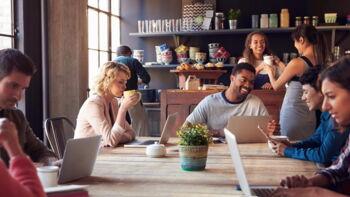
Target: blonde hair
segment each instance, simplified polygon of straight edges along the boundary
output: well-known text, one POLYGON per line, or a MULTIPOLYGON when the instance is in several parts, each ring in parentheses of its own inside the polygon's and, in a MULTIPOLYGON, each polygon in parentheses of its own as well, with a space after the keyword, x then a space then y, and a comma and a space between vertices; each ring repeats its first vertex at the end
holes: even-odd
POLYGON ((109 91, 109 87, 112 82, 116 79, 117 79, 118 74, 121 72, 127 75, 128 79, 129 79, 131 74, 129 69, 126 65, 111 61, 105 63, 99 68, 98 73, 96 76, 94 85, 93 89, 94 93, 96 93, 99 95, 104 95, 109 91))

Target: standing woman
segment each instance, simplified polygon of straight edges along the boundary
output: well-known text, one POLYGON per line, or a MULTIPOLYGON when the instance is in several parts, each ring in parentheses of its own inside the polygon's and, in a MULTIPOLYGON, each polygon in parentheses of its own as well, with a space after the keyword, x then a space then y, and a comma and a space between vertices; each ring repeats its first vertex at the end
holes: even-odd
POLYGON ((121 97, 126 87, 127 80, 130 78, 130 73, 129 69, 126 65, 113 62, 108 62, 101 66, 94 85, 94 93, 85 101, 80 110, 77 119, 77 126, 76 126, 74 138, 90 137, 91 136, 102 135, 103 145, 114 147, 120 144, 126 143, 134 140, 135 134, 133 130, 126 120, 126 112, 139 101, 140 97, 137 93, 121 100, 120 106, 119 107, 117 97, 121 97))
MULTIPOLYGON (((269 44, 267 38, 267 37, 263 32, 259 31, 254 31, 256 32, 251 32, 247 37, 245 41, 245 48, 243 52, 243 57, 237 62, 240 63, 248 63, 254 66, 256 70, 256 78, 254 84, 254 89, 272 89, 267 73, 264 69, 264 65, 263 58, 264 55, 272 55, 272 54, 269 48, 269 44)), ((279 70, 283 70, 285 66, 283 62, 282 62, 276 57, 274 57, 274 65, 277 65, 279 70)), ((274 69, 278 69, 277 68, 274 67, 274 69)))
POLYGON ((302 101, 302 86, 298 78, 310 68, 317 68, 322 69, 320 65, 325 65, 325 61, 327 53, 325 40, 322 34, 318 32, 312 25, 301 25, 296 28, 292 34, 292 38, 294 41, 294 45, 300 56, 299 58, 295 58, 290 61, 280 76, 276 80, 274 73, 274 69, 271 69, 270 66, 264 66, 265 70, 267 70, 271 85, 274 90, 278 90, 288 84, 285 96, 281 107, 280 116, 281 134, 287 136, 292 140, 300 140, 307 137, 315 130, 316 122, 316 116, 314 111, 309 111, 306 103, 302 101), (309 131, 308 133, 300 131, 309 131))

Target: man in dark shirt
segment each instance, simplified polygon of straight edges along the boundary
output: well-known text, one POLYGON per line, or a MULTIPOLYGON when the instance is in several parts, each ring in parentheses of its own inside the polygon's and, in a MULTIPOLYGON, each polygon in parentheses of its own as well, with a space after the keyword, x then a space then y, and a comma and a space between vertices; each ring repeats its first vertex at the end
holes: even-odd
MULTIPOLYGON (((132 52, 129 46, 119 46, 117 49, 117 58, 113 61, 127 65, 130 68, 131 76, 126 85, 126 90, 138 90, 138 83, 143 83, 148 84, 150 81, 150 76, 146 70, 138 60, 132 57, 131 58, 132 52)), ((141 100, 135 106, 128 111, 131 117, 131 125, 138 136, 148 136, 148 119, 141 100)))
MULTIPOLYGON (((30 81, 36 70, 34 65, 30 59, 19 51, 15 49, 4 49, 0 51, 0 117, 8 120, 15 125, 16 130, 12 131, 18 133, 19 143, 26 154, 35 162, 46 164, 57 160, 55 154, 46 147, 35 135, 29 125, 29 124, 24 115, 21 111, 15 108, 17 103, 21 98, 23 91, 29 87, 30 81)), ((0 151, 0 158, 8 165, 9 159, 7 152, 1 148, 0 151)), ((2 123, 7 121, 2 121, 2 123)))

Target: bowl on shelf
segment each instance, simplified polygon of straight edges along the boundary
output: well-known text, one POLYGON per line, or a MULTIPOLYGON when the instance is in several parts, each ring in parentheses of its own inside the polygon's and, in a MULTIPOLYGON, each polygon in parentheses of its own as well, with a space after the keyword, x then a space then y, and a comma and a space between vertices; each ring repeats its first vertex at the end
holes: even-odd
POLYGON ((337 13, 325 13, 324 15, 324 19, 325 23, 336 23, 337 17, 337 13))
POLYGON ((172 61, 173 57, 172 56, 172 51, 168 50, 167 51, 163 51, 162 54, 162 61, 165 65, 169 65, 172 61))
POLYGON ((227 59, 228 58, 223 58, 225 57, 221 58, 216 58, 217 61, 223 63, 225 63, 227 59))

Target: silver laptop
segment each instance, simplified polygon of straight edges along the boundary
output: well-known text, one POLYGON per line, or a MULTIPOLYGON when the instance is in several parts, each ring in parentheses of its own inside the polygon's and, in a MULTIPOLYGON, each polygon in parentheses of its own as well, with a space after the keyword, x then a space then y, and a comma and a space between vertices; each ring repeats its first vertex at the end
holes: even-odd
POLYGON ((101 139, 101 135, 97 136, 89 137, 85 138, 69 139, 67 142, 59 175, 58 182, 60 184, 72 181, 81 178, 86 177, 91 175, 98 153, 100 145, 101 139))
POLYGON ((124 147, 145 147, 156 142, 159 142, 159 144, 163 144, 165 145, 168 141, 170 137, 170 135, 175 128, 174 127, 175 124, 178 116, 178 113, 173 113, 168 116, 162 131, 161 136, 159 140, 139 140, 137 139, 129 143, 125 144, 124 143, 124 147))
POLYGON ((267 142, 266 136, 265 136, 259 131, 258 126, 258 125, 262 128, 266 128, 269 120, 271 119, 270 116, 234 116, 230 118, 226 127, 229 130, 234 133, 236 137, 237 143, 263 143, 267 142))
POLYGON ((245 196, 251 196, 253 195, 265 197, 263 196, 271 196, 272 192, 276 189, 276 187, 270 186, 257 186, 253 187, 249 185, 246 176, 243 166, 238 148, 236 139, 235 135, 225 128, 224 130, 225 136, 229 149, 232 161, 233 161, 234 166, 237 178, 239 182, 240 189, 241 189, 245 196))

